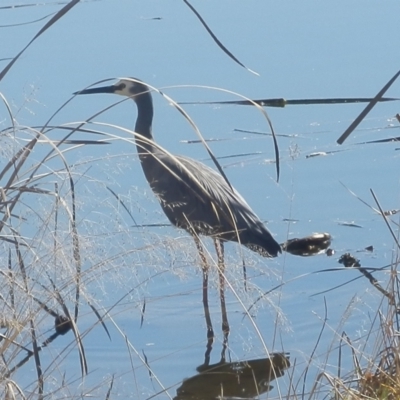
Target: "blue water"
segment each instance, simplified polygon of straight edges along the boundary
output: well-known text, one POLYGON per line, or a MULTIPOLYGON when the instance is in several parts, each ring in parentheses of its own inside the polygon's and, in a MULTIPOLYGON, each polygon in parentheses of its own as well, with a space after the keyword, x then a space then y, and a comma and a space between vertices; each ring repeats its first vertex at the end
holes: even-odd
MULTIPOLYGON (((209 144, 217 157, 256 153, 252 155, 219 159, 230 181, 238 189, 280 242, 316 232, 330 232, 336 255, 301 258, 284 254, 275 260, 264 259, 234 245, 227 245, 228 280, 233 285, 226 292, 231 330, 227 355, 230 361, 267 357, 260 335, 269 351, 289 351, 293 367, 285 377, 271 383, 275 388, 265 398, 288 392, 289 376, 302 385, 301 376, 323 326, 326 303, 328 318, 309 373, 306 390, 310 388, 321 366, 334 374, 338 355, 336 348, 343 330, 355 343, 364 336, 381 297, 365 278, 328 291, 361 275, 355 270, 320 272, 341 266, 336 260, 347 250, 360 259, 363 266, 378 268, 392 262, 393 240, 382 218, 350 194, 341 183, 376 209, 370 190, 375 192, 384 210, 399 208, 398 144, 359 144, 400 134, 400 123, 393 117, 400 111, 398 102, 379 104, 341 147, 335 142, 365 105, 289 106, 283 109, 266 109, 278 136, 282 170, 277 183, 272 142, 266 118, 253 107, 197 105, 183 106, 205 137, 221 139, 209 144), (247 265, 249 291, 243 290, 242 255, 247 265), (250 309, 259 333, 244 312, 263 294, 272 291, 250 309), (314 152, 327 152, 326 156, 306 157, 314 152), (375 246, 372 254, 362 250, 368 245, 375 246), (340 225, 353 222, 361 228, 340 225), (261 132, 264 136, 238 130, 261 132)), ((205 88, 166 88, 181 85, 204 85, 231 90, 252 98, 277 98, 373 97, 400 67, 400 56, 393 46, 398 34, 399 2, 288 2, 240 1, 192 2, 219 38, 245 65, 261 74, 257 76, 238 66, 221 52, 183 2, 129 1, 91 1, 79 4, 31 45, 1 83, 1 90, 20 125, 41 126, 76 91, 102 79, 120 76, 135 76, 163 90, 176 101, 232 100, 238 97, 205 88)), ((47 390, 59 387, 65 375, 72 394, 89 393, 104 399, 112 375, 116 377, 112 393, 123 398, 145 399, 155 395, 159 398, 173 397, 182 380, 196 374, 196 367, 204 362, 206 332, 201 297, 201 277, 195 246, 186 234, 171 227, 138 227, 134 225, 167 223, 144 178, 132 142, 85 134, 84 138, 109 140, 108 146, 87 146, 65 153, 66 162, 72 166, 78 203, 77 212, 85 285, 78 327, 82 335, 90 372, 83 382, 80 377, 79 359, 72 333, 58 339, 42 352, 47 390), (124 297, 109 313, 120 331, 106 318, 111 341, 87 305, 88 300, 102 312, 124 297), (134 221, 107 188, 117 193, 131 213, 134 221), (50 363, 58 352, 64 353, 56 364, 50 363), (143 303, 146 307, 141 327, 143 303)), ((21 232, 32 238, 39 254, 46 254, 46 260, 37 261, 28 250, 25 255, 32 263, 32 275, 39 277, 47 270, 61 288, 71 312, 73 308, 73 264, 69 255, 59 255, 57 267, 47 261, 52 253, 52 229, 40 231, 40 216, 54 207, 54 198, 26 195, 25 204, 20 210, 28 220, 19 224, 21 232)), ((157 141, 173 153, 185 154, 212 165, 202 145, 186 143, 197 138, 187 121, 165 99, 155 94, 154 134, 157 141)), ((100 94, 75 99, 58 113, 51 123, 60 124, 84 120, 120 99, 100 94)), ((0 58, 13 57, 33 36, 45 22, 0 29, 1 41, 7 44, 0 58)), ((26 22, 57 11, 61 6, 49 1, 39 6, 0 11, 7 24, 26 22)), ((222 343, 216 271, 210 283, 210 307, 216 335, 210 362, 219 362, 222 343)), ((137 114, 133 104, 124 102, 94 120, 131 129, 137 114)), ((32 359, 14 376, 24 389, 36 380, 32 359)), ((43 180, 40 187, 52 190, 57 179, 66 202, 70 200, 65 174, 43 180)), ((68 248, 71 242, 67 211, 60 211, 60 241, 68 248)), ((43 313, 39 328, 42 342, 52 331, 52 320, 43 313)), ((36 147, 26 168, 40 160, 50 147, 43 144, 36 147)), ((97 124, 94 128, 132 140, 130 133, 97 124)), ((59 157, 47 163, 41 171, 65 169, 59 157)), ((388 273, 378 272, 374 275, 385 287, 388 273)), ((386 96, 398 97, 399 83, 395 83, 386 96)), ((60 140, 66 133, 58 129, 48 136, 60 140)), ((2 128, 11 125, 3 106, 2 128)), ((17 132, 21 144, 33 135, 17 132)), ((215 257, 212 243, 205 239, 211 257, 215 257)), ((47 299, 55 309, 59 306, 51 297, 47 299)), ((352 366, 350 357, 345 363, 345 370, 352 366)), ((34 294, 41 296, 40 288, 34 287, 34 294)), ((5 152, 1 165, 9 161, 5 152)), ((7 259, 8 246, 2 248, 7 259)))

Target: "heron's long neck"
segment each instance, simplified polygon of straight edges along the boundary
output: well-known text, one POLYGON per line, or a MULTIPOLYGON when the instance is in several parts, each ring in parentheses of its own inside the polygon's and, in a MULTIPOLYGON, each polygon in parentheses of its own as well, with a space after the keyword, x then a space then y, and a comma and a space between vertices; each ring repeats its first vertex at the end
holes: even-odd
POLYGON ((148 140, 143 139, 139 137, 136 137, 136 141, 137 149, 140 158, 144 157, 146 154, 154 152, 153 140, 152 131, 153 107, 152 99, 150 93, 145 93, 138 96, 135 100, 136 104, 137 104, 138 114, 135 126, 135 132, 141 135, 148 140))

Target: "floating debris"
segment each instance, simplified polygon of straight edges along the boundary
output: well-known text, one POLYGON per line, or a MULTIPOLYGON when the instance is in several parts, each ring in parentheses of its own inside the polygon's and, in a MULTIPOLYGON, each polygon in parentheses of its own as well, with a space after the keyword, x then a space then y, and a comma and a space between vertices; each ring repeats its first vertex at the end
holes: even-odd
MULTIPOLYGON (((313 235, 302 238, 294 238, 287 241, 281 245, 282 249, 287 252, 294 255, 303 256, 311 256, 325 252, 331 244, 331 235, 327 233, 314 233, 313 235)), ((329 253, 332 255, 333 251, 329 253)))
POLYGON ((370 282, 374 286, 384 295, 388 298, 391 305, 395 305, 395 300, 393 295, 384 289, 379 283, 366 268, 361 267, 360 261, 354 257, 349 253, 345 253, 339 258, 338 262, 343 265, 347 268, 357 268, 370 282))
POLYGON ((308 158, 320 156, 326 156, 329 154, 326 152, 313 152, 315 153, 311 153, 307 155, 306 154, 306 158, 308 158))
POLYGON ((326 250, 326 255, 329 257, 334 255, 335 253, 336 252, 332 249, 330 248, 326 250))
MULTIPOLYGON (((251 134, 267 136, 272 136, 272 133, 264 132, 260 132, 246 129, 234 128, 233 131, 236 132, 250 133, 251 134)), ((296 134, 277 134, 274 136, 279 137, 286 137, 288 138, 297 137, 300 135, 296 134)), ((249 138, 245 137, 241 139, 247 139, 249 138)))
POLYGON ((291 222, 295 223, 300 221, 297 219, 285 218, 284 217, 282 221, 285 222, 291 222))
POLYGON ((374 250, 374 249, 373 245, 371 245, 357 250, 354 250, 358 253, 362 253, 371 252, 371 254, 374 250))
POLYGON ((383 143, 387 143, 398 142, 400 141, 400 137, 392 137, 388 138, 376 140, 363 142, 356 143, 356 145, 372 144, 383 143))
POLYGON ((72 329, 72 324, 70 320, 66 317, 62 315, 58 315, 55 319, 55 329, 57 334, 65 335, 68 331, 72 329))
POLYGON ((307 155, 306 154, 306 158, 310 158, 320 156, 325 156, 334 154, 339 152, 348 151, 348 149, 342 149, 338 150, 326 151, 321 151, 313 152, 307 155))
POLYGON ((340 257, 338 261, 339 263, 344 265, 347 268, 360 268, 361 266, 360 261, 354 257, 349 253, 346 253, 340 257))
MULTIPOLYGON (((206 138, 205 137, 204 142, 213 142, 228 141, 233 139, 227 138, 206 138)), ((181 140, 180 143, 193 144, 200 144, 204 141, 202 140, 195 139, 193 140, 181 140)))
POLYGON ((386 216, 389 216, 397 214, 400 210, 399 209, 396 209, 392 210, 385 211, 382 213, 386 216))
POLYGON ((339 225, 349 227, 360 228, 364 228, 360 225, 356 224, 353 222, 338 222, 339 225))

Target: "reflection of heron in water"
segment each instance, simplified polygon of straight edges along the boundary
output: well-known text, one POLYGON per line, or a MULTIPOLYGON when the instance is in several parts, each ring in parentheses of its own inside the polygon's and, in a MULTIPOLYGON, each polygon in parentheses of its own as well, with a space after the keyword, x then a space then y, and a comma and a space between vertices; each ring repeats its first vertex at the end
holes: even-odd
POLYGON ((203 301, 206 317, 209 338, 213 337, 212 325, 208 309, 208 264, 198 235, 207 235, 213 238, 218 258, 218 266, 223 327, 223 331, 228 335, 229 327, 226 312, 224 293, 224 254, 223 241, 230 241, 238 242, 267 257, 275 257, 281 250, 280 246, 260 220, 254 213, 241 195, 228 184, 223 177, 207 166, 193 159, 180 156, 173 156, 154 142, 152 134, 153 106, 149 88, 142 82, 136 79, 121 79, 115 84, 107 87, 91 88, 76 92, 76 94, 113 93, 129 97, 135 101, 138 111, 135 128, 137 149, 144 173, 164 212, 172 224, 189 232, 194 239, 201 259, 203 272, 203 301))
POLYGON ((220 398, 244 398, 248 399, 256 397, 272 389, 269 383, 275 379, 284 375, 284 371, 291 366, 287 355, 280 353, 273 353, 270 358, 252 360, 229 363, 222 361, 216 364, 197 368, 199 374, 185 380, 177 390, 177 395, 173 400, 210 400, 220 398))

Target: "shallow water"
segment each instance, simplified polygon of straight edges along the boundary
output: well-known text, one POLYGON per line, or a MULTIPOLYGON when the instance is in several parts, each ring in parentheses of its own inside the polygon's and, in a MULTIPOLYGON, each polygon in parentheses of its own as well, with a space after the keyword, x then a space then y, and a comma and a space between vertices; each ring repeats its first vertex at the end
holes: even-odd
MULTIPOLYGON (((271 136, 240 132, 236 129, 270 133, 264 116, 252 107, 195 105, 184 107, 206 138, 224 139, 209 144, 217 158, 257 152, 261 154, 219 159, 230 181, 238 189, 280 242, 316 232, 330 232, 336 254, 303 258, 285 254, 271 261, 232 244, 227 244, 227 309, 231 329, 226 357, 228 362, 263 358, 274 352, 290 352, 291 366, 285 376, 270 383, 275 387, 261 398, 274 398, 288 391, 290 375, 301 393, 304 371, 310 356, 314 357, 305 383, 307 393, 321 368, 336 374, 340 336, 344 330, 356 346, 361 345, 381 296, 356 270, 344 270, 337 261, 342 253, 351 252, 366 267, 380 268, 392 261, 393 240, 382 218, 349 193, 344 185, 376 209, 371 188, 385 211, 398 208, 399 188, 397 143, 363 144, 368 141, 400 135, 400 123, 393 117, 399 110, 399 102, 379 104, 341 147, 335 142, 365 105, 301 106, 266 110, 278 135, 282 167, 277 184, 271 136), (245 292, 241 260, 246 261, 249 291, 245 292), (306 158, 318 151, 329 154, 306 158), (252 321, 244 312, 251 306, 252 321), (363 250, 373 244, 373 253, 363 250)), ((98 80, 114 76, 136 76, 157 87, 172 85, 197 84, 222 87, 255 98, 310 98, 374 96, 400 67, 400 57, 390 44, 397 33, 399 3, 331 3, 273 4, 257 1, 251 6, 224 1, 194 4, 224 44, 247 65, 261 74, 259 78, 232 63, 216 46, 183 2, 121 1, 117 3, 105 1, 81 3, 34 43, 2 81, 2 91, 21 125, 41 125, 74 92, 98 80)), ((78 321, 90 373, 81 381, 78 355, 72 333, 59 338, 41 352, 48 391, 63 386, 63 375, 69 384, 64 391, 75 397, 89 392, 96 398, 105 398, 112 375, 116 379, 111 393, 114 397, 143 399, 174 397, 183 380, 197 374, 196 368, 204 363, 206 328, 201 297, 201 274, 195 247, 187 234, 172 227, 145 227, 141 225, 168 223, 146 184, 132 145, 119 139, 106 146, 88 146, 64 154, 74 172, 78 202, 77 213, 85 287, 78 321), (86 303, 91 302, 101 313, 110 310, 105 322, 112 341, 86 303), (133 216, 134 221, 106 186, 118 194, 133 216)), ((172 152, 191 156, 212 165, 202 145, 186 143, 197 138, 186 121, 162 97, 154 95, 156 113, 153 132, 157 141, 172 152)), ((83 120, 118 99, 106 95, 77 98, 56 116, 55 124, 83 120)), ((74 266, 64 265, 60 256, 58 267, 44 261, 34 265, 39 274, 49 270, 62 290, 72 311, 74 290, 71 278, 74 266)), ((209 363, 220 362, 223 338, 215 269, 210 282, 210 310, 216 336, 209 363)), ((204 88, 162 89, 177 101, 231 100, 235 97, 204 88)), ((137 114, 133 104, 126 102, 95 119, 131 129, 137 114)), ((2 11, 10 23, 39 18, 60 8, 47 2, 41 6, 2 11)), ((2 38, 10 45, 4 57, 13 56, 37 31, 42 23, 12 29, 12 37, 2 38)), ((14 377, 27 391, 37 381, 32 359, 14 377)), ((29 220, 20 229, 51 252, 51 243, 41 239, 37 229, 38 219, 33 211, 29 220)), ((25 202, 34 209, 48 210, 52 201, 27 195, 25 202)), ((53 332, 52 320, 44 315, 40 327, 41 341, 53 332)), ((70 246, 68 218, 60 214, 60 234, 70 246)), ((38 160, 49 149, 44 145, 37 148, 31 157, 38 160)), ((99 129, 129 138, 127 133, 98 125, 99 129)), ((373 275, 386 286, 388 272, 377 272, 373 275)), ((396 97, 399 85, 397 81, 386 95, 396 97)), ((211 257, 216 259, 211 241, 204 239, 211 257)), ((48 164, 48 168, 64 168, 59 159, 48 164)), ((343 371, 352 369, 351 357, 344 361, 343 371)), ((67 201, 69 188, 66 183, 60 189, 67 201)), ((62 138, 65 133, 56 130, 51 138, 62 138)), ((41 187, 53 188, 53 177, 41 187)))

